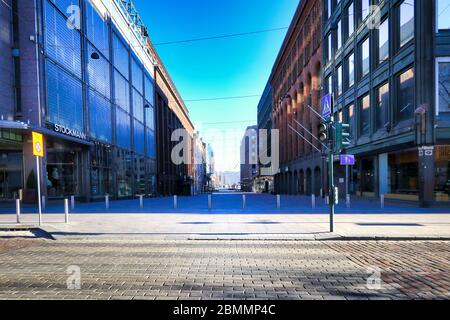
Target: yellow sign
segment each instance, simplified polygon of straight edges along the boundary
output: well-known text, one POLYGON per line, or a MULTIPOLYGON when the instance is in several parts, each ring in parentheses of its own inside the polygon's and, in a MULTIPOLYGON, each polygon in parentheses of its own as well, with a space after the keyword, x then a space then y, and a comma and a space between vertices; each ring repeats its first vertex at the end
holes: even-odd
POLYGON ((39 133, 33 132, 32 131, 33 145, 33 155, 40 157, 43 157, 44 155, 44 150, 43 135, 39 133))

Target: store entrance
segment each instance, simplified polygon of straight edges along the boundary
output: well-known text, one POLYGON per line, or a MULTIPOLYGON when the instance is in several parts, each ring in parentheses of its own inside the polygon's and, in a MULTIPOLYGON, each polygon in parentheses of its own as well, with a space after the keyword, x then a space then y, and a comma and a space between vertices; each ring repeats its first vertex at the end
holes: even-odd
POLYGON ((80 196, 80 173, 81 153, 71 148, 66 148, 55 143, 52 147, 47 149, 47 193, 49 198, 60 198, 72 196, 80 196))
POLYGON ((22 189, 22 152, 6 151, 0 151, 0 200, 12 200, 18 198, 19 194, 19 190, 22 189))

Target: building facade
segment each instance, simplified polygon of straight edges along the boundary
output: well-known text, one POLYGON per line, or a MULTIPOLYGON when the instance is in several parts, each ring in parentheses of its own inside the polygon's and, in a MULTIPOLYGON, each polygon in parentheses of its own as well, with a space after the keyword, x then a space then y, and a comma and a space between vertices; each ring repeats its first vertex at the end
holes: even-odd
MULTIPOLYGON (((272 133, 273 125, 272 114, 273 92, 270 83, 267 83, 265 89, 258 105, 257 112, 258 132, 265 129, 267 133, 267 141, 263 145, 260 140, 257 145, 259 146, 265 145, 266 150, 260 150, 260 152, 265 152, 269 158, 272 154, 271 144, 272 140, 272 133)), ((260 169, 265 168, 270 169, 272 164, 263 164, 259 162, 258 172, 258 176, 255 180, 256 184, 256 189, 258 192, 269 193, 274 192, 273 175, 262 174, 265 172, 260 169)), ((258 134, 258 141, 260 138, 259 132, 258 134)))
POLYGON ((207 145, 203 140, 199 132, 194 133, 194 188, 193 192, 196 194, 204 193, 206 191, 207 183, 207 145))
POLYGON ((322 47, 322 1, 306 0, 300 1, 271 73, 270 80, 273 92, 272 112, 273 122, 273 128, 279 130, 280 170, 275 176, 275 193, 280 194, 320 194, 323 184, 323 161, 318 142, 313 138, 317 136, 317 126, 320 120, 314 112, 319 112, 321 93, 322 47))
POLYGON ((341 122, 349 123, 351 132, 351 146, 343 152, 356 155, 356 164, 350 168, 346 178, 345 168, 337 164, 338 185, 344 194, 346 179, 349 185, 348 193, 370 197, 377 197, 382 194, 389 198, 419 201, 424 206, 450 199, 450 25, 448 17, 450 13, 450 0, 386 0, 382 1, 360 0, 323 0, 323 41, 324 45, 323 64, 323 93, 333 93, 335 118, 341 122))
POLYGON ((73 195, 79 200, 90 201, 108 194, 117 199, 131 197, 137 194, 153 195, 157 193, 156 136, 155 83, 157 59, 150 49, 147 31, 131 1, 81 0, 60 1, 50 0, 5 0, 0 9, 1 36, 0 49, 2 56, 0 64, 0 78, 2 83, 0 113, 0 200, 13 199, 22 194, 25 200, 34 201, 36 196, 36 163, 32 155, 31 132, 35 131, 44 134, 45 157, 39 162, 41 176, 41 193, 51 199, 64 198, 73 195))

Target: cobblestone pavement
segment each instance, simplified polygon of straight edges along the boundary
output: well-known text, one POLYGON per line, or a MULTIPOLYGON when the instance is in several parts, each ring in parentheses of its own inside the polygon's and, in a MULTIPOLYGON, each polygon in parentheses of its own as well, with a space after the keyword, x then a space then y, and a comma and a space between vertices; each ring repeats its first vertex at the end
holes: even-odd
POLYGON ((0 253, 0 299, 197 299, 361 299, 450 298, 449 242, 440 241, 428 242, 389 242, 249 241, 156 241, 48 241, 0 253), (78 281, 66 271, 77 271, 69 266, 79 266, 81 273, 81 290, 69 290, 67 284, 76 285, 78 281), (380 286, 371 280, 376 273, 367 267, 380 268, 382 282, 380 286))

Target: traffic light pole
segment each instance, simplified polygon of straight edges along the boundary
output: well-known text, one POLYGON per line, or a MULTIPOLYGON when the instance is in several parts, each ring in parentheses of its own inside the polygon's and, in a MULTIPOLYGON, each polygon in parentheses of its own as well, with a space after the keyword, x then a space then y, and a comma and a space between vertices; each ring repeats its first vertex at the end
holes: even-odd
POLYGON ((334 128, 334 117, 331 115, 329 123, 329 137, 328 160, 329 182, 329 192, 328 196, 329 198, 330 220, 330 233, 334 233, 334 225, 335 205, 334 192, 335 194, 334 175, 334 141, 335 137, 333 126, 334 128))

